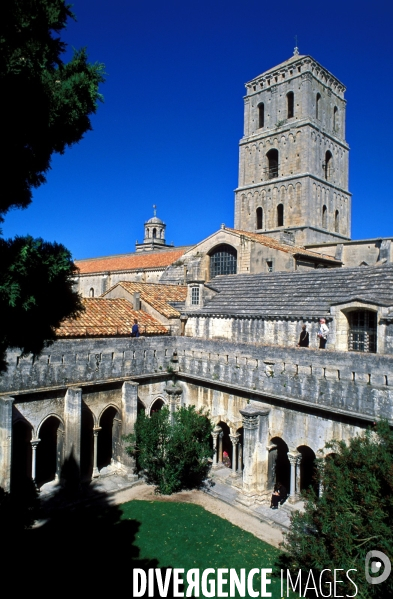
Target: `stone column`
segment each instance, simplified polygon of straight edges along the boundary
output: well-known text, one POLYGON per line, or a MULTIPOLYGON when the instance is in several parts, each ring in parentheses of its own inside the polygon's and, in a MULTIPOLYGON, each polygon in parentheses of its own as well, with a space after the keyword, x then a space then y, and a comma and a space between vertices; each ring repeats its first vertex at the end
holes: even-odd
POLYGON ((94 427, 93 430, 94 439, 93 460, 93 471, 92 475, 94 479, 95 478, 99 477, 99 472, 97 464, 97 454, 98 438, 98 434, 102 427, 94 427))
POLYGON ((0 398, 0 457, 0 485, 6 492, 10 492, 11 480, 12 446, 12 409, 14 398, 7 396, 0 398))
POLYGON ((271 444, 267 446, 268 456, 268 478, 267 476, 268 481, 267 488, 272 491, 276 482, 276 472, 277 450, 277 445, 271 444))
MULTIPOLYGON (((137 417, 138 383, 130 381, 125 381, 122 386, 121 409, 122 433, 122 437, 133 433, 135 424, 137 417)), ((134 477, 132 473, 134 466, 134 459, 126 453, 124 443, 122 443, 121 460, 122 466, 127 471, 129 476, 134 477)))
POLYGON ((297 452, 288 452, 288 457, 290 464, 291 468, 290 483, 290 496, 288 501, 292 503, 296 502, 297 498, 297 494, 296 475, 297 466, 300 465, 301 454, 297 452))
POLYGON ((251 404, 247 404, 244 409, 240 410, 243 419, 244 445, 243 459, 244 463, 243 478, 243 485, 244 493, 249 496, 255 495, 258 487, 258 462, 256 453, 256 449, 259 438, 259 432, 260 424, 264 435, 267 422, 267 418, 271 409, 262 407, 261 408, 255 407, 251 404), (260 417, 263 420, 260 422, 260 417))
POLYGON ((216 426, 214 430, 213 430, 211 434, 213 439, 213 451, 214 449, 213 458, 213 468, 217 468, 218 467, 217 460, 217 441, 218 437, 221 432, 221 427, 216 426))
MULTIPOLYGON (((165 389, 168 399, 171 422, 172 425, 174 422, 174 414, 176 411, 177 407, 181 405, 181 398, 183 391, 182 387, 176 382, 172 380, 167 382, 165 389)), ((177 360, 177 353, 176 358, 177 360)))
POLYGON ((81 435, 82 395, 82 388, 71 387, 67 389, 65 397, 64 407, 65 427, 65 449, 64 456, 65 460, 74 459, 79 471, 80 469, 81 435))
POLYGON ((243 448, 241 443, 239 441, 238 446, 238 470, 237 468, 238 473, 242 474, 243 470, 243 448))
POLYGON ((36 485, 36 450, 38 445, 40 441, 40 439, 36 439, 31 441, 30 441, 32 448, 32 469, 31 476, 32 480, 36 485))
POLYGON ((237 446, 239 442, 239 439, 240 435, 236 434, 234 435, 230 435, 230 439, 232 443, 232 471, 231 476, 235 477, 236 475, 237 477, 236 468, 236 464, 237 446))
POLYGON ((223 465, 223 433, 222 430, 219 434, 218 439, 218 464, 219 466, 223 465))

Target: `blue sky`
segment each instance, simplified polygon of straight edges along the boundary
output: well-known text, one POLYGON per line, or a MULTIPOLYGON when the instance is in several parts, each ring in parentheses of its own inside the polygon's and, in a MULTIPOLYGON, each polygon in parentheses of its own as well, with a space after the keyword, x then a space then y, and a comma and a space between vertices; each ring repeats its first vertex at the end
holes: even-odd
POLYGON ((90 60, 106 63, 107 80, 101 89, 105 100, 92 120, 93 128, 79 144, 67 150, 64 156, 54 156, 46 184, 34 192, 33 204, 26 210, 7 213, 2 229, 5 237, 29 234, 65 244, 76 258, 133 252, 135 241, 143 239, 143 222, 152 215, 152 203, 158 206, 157 214, 167 223, 167 241, 180 245, 196 243, 219 228, 220 224, 233 225, 234 189, 237 185, 238 142, 243 132, 243 108, 244 82, 292 56, 296 34, 301 54, 310 54, 347 86, 347 140, 350 146, 350 190, 353 194, 352 235, 353 239, 393 236, 392 198, 393 132, 393 3, 389 0, 360 1, 346 0, 325 2, 284 0, 274 3, 261 0, 74 0, 73 8, 78 22, 71 22, 63 36, 71 48, 87 47, 90 60))

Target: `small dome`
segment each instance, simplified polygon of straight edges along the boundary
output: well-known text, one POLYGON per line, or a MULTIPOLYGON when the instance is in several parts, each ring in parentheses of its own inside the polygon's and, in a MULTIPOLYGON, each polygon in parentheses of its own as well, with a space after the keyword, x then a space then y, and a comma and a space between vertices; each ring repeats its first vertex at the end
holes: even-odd
POLYGON ((154 216, 148 220, 145 224, 162 224, 163 226, 164 222, 161 219, 156 216, 154 216))

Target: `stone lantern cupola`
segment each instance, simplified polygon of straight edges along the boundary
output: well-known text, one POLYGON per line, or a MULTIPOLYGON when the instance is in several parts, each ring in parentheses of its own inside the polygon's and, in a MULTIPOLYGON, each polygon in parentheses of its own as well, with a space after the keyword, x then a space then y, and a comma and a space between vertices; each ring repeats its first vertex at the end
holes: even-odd
POLYGON ((143 243, 136 242, 136 251, 155 251, 160 249, 170 247, 166 244, 165 235, 166 224, 161 219, 156 216, 156 205, 153 205, 153 210, 154 212, 153 217, 148 220, 144 223, 144 238, 143 243))

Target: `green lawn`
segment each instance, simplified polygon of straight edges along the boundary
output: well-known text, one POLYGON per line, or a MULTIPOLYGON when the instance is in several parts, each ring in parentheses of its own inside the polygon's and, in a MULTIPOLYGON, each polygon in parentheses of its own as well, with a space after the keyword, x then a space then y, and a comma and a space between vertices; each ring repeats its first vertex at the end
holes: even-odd
MULTIPOLYGON (((247 572, 253 568, 271 568, 280 551, 258 539, 249 533, 196 505, 183 503, 135 500, 119 506, 122 512, 122 520, 132 520, 140 523, 134 537, 133 550, 138 547, 138 559, 143 560, 157 560, 157 568, 182 568, 186 571, 198 567, 201 571, 207 568, 234 568, 238 570, 245 568, 247 572)), ((273 579, 267 590, 272 592, 272 599, 280 597, 280 579, 273 579)), ((260 593, 260 576, 254 576, 254 589, 260 593)), ((229 593, 229 584, 222 589, 229 593)))

